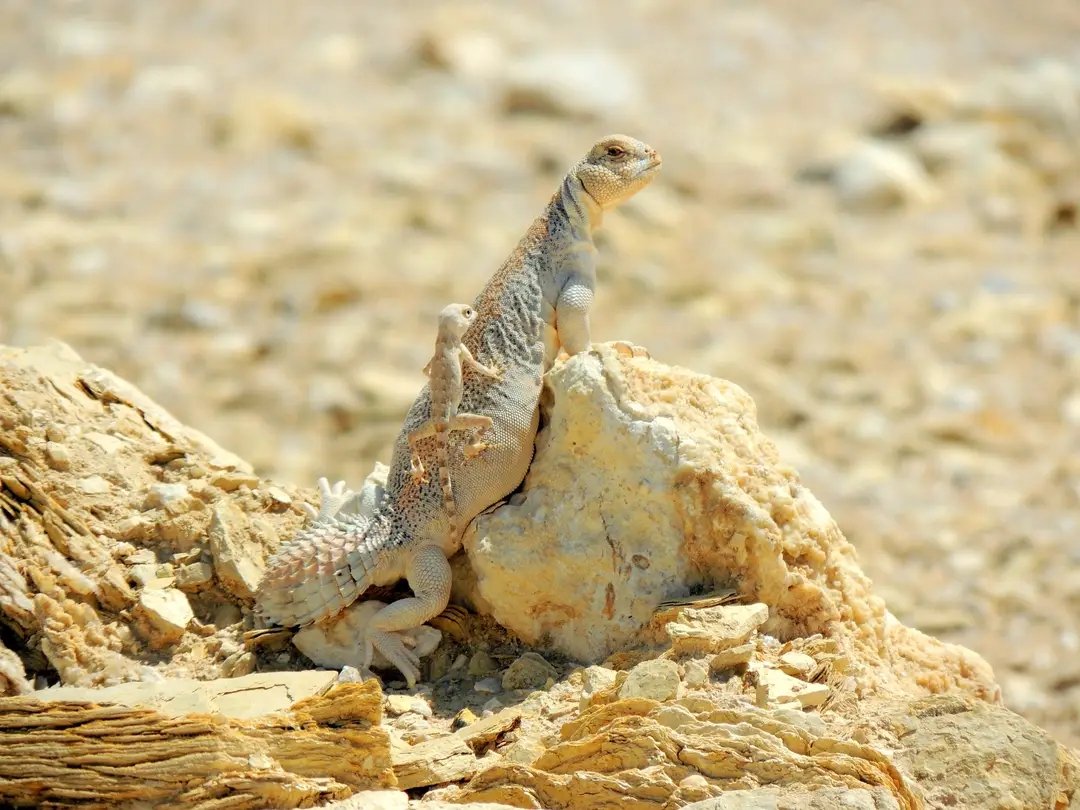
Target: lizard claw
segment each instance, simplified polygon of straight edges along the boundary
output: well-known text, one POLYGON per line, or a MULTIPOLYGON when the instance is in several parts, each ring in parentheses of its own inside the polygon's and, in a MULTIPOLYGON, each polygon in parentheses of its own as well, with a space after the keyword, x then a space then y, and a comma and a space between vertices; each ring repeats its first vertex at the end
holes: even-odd
POLYGON ((366 635, 364 643, 365 647, 364 660, 365 667, 370 665, 374 647, 397 668, 405 678, 409 688, 414 688, 420 674, 420 659, 412 650, 408 649, 400 634, 386 631, 369 631, 366 635))

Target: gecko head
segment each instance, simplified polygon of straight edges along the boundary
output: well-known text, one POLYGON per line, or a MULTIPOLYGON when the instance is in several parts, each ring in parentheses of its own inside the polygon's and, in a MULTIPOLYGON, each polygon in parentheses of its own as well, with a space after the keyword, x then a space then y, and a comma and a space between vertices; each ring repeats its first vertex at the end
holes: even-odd
POLYGON ((575 168, 574 173, 590 197, 603 209, 610 209, 621 203, 646 186, 659 171, 662 161, 657 151, 647 144, 625 135, 610 135, 598 141, 575 168))
POLYGON ((461 304, 450 304, 442 309, 439 316, 439 328, 440 332, 448 331, 458 338, 462 337, 477 316, 476 310, 471 305, 461 304))

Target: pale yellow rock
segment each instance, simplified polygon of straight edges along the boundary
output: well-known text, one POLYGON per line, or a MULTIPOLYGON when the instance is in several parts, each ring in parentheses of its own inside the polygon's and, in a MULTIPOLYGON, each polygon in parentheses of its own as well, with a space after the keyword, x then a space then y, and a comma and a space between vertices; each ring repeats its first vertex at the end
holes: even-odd
POLYGON ((789 652, 781 655, 778 660, 781 670, 790 675, 804 679, 813 672, 817 665, 816 661, 813 657, 801 652, 789 652))
POLYGON ((679 668, 675 662, 664 659, 653 659, 641 663, 632 668, 620 688, 618 694, 621 699, 643 698, 660 701, 672 699, 677 695, 681 684, 679 668))
POLYGON ((32 686, 27 680, 23 664, 20 658, 12 651, 6 647, 0 641, 0 696, 25 694, 33 691, 32 686))
POLYGON ((328 695, 306 698, 262 719, 239 719, 199 713, 167 714, 149 708, 70 700, 43 702, 34 697, 0 698, 0 773, 18 776, 0 780, 0 804, 20 806, 64 805, 74 797, 98 807, 122 807, 130 803, 133 794, 149 806, 179 806, 205 810, 220 806, 221 795, 229 795, 229 807, 241 809, 308 807, 361 790, 394 786, 387 733, 380 727, 381 695, 376 683, 339 685, 328 695))
POLYGON ((210 713, 236 718, 253 718, 282 711, 298 701, 325 694, 336 682, 336 672, 309 670, 308 671, 249 674, 241 677, 203 681, 176 678, 142 682, 133 682, 97 689, 78 687, 55 687, 33 693, 35 697, 46 702, 69 701, 89 701, 133 707, 148 707, 164 715, 178 716, 190 713, 210 713))
POLYGON ((709 661, 710 670, 717 672, 731 668, 746 665, 752 659, 755 648, 754 643, 746 643, 725 650, 711 657, 709 661))
POLYGON ((411 747, 404 751, 394 751, 393 768, 399 787, 404 790, 469 779, 478 769, 478 761, 471 748, 459 737, 453 735, 430 740, 411 747))
POLYGON ((758 669, 754 674, 756 681, 756 701, 758 706, 765 708, 795 702, 804 708, 821 705, 827 700, 830 690, 827 684, 807 683, 791 676, 779 669, 758 669))
POLYGON ((719 652, 745 643, 754 631, 768 619, 769 614, 768 605, 758 603, 749 605, 729 605, 699 609, 687 608, 680 612, 678 621, 666 624, 666 629, 676 653, 693 655, 719 652))
POLYGON ((178 590, 170 588, 145 588, 140 592, 138 601, 133 612, 138 626, 150 645, 157 648, 164 648, 176 642, 182 637, 194 615, 186 594, 178 590))
POLYGON ((432 708, 425 699, 418 695, 405 695, 393 694, 386 697, 386 705, 387 713, 391 716, 398 716, 410 712, 416 713, 423 717, 432 717, 432 708))
POLYGON ((217 578, 223 587, 238 598, 252 599, 262 577, 264 561, 260 557, 261 551, 252 539, 249 519, 241 510, 229 501, 222 501, 214 509, 209 528, 209 545, 217 578))
POLYGON ((598 345, 557 365, 545 377, 545 426, 520 496, 475 520, 463 539, 473 574, 470 600, 528 643, 547 641, 563 653, 590 663, 642 642, 662 643, 662 629, 650 626, 659 603, 700 590, 733 584, 744 601, 768 605, 768 619, 759 630, 781 640, 822 635, 834 640, 851 661, 858 688, 918 693, 956 689, 994 700, 1000 691, 987 664, 972 651, 937 641, 892 620, 858 564, 854 551, 822 504, 780 460, 775 445, 758 430, 754 402, 735 384, 640 357, 625 357, 610 346, 598 345))

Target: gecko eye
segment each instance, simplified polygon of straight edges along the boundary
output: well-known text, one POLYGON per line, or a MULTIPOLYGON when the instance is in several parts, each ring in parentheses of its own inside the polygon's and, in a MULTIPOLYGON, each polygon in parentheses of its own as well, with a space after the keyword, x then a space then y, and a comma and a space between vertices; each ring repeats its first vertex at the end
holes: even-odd
POLYGON ((466 307, 463 311, 464 318, 472 318, 475 312, 470 308, 466 307))
POLYGON ((613 145, 606 148, 606 155, 613 158, 617 158, 625 155, 626 154, 625 150, 618 146, 613 145))

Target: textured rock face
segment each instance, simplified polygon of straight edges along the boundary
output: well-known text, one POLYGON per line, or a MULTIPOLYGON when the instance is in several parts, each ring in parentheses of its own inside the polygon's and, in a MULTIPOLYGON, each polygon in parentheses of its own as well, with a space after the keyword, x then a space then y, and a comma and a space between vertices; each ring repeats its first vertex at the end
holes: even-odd
POLYGON ((0 648, 0 695, 26 691, 25 673, 69 686, 105 686, 144 677, 152 666, 161 675, 209 677, 240 673, 253 662, 241 648, 241 621, 265 554, 304 519, 288 493, 260 481, 248 464, 202 434, 184 425, 126 381, 88 363, 62 344, 26 349, 0 347, 0 621, 16 643, 11 651, 0 648))
MULTIPOLYGON (((378 686, 371 684, 343 684, 325 695, 313 695, 282 706, 272 701, 264 708, 281 712, 242 719, 209 712, 172 712, 147 708, 134 699, 131 706, 59 699, 45 703, 28 697, 0 699, 0 798, 5 806, 47 806, 130 807, 136 801, 156 807, 215 808, 225 806, 245 810, 269 807, 296 808, 350 795, 352 791, 393 786, 388 734, 380 726, 382 703, 378 686)), ((216 687, 220 695, 228 692, 231 684, 207 684, 203 697, 216 687)), ((192 683, 186 693, 171 695, 182 700, 198 692, 201 685, 192 683)), ((252 686, 239 682, 232 688, 239 693, 252 686)), ((266 678, 260 688, 272 686, 266 678)))
POLYGON ((462 588, 475 603, 531 644, 549 640, 558 650, 591 663, 642 640, 663 641, 664 633, 652 616, 661 601, 722 586, 734 587, 744 601, 765 603, 770 611, 762 630, 783 640, 820 634, 837 638, 866 669, 859 678, 860 688, 899 684, 913 690, 959 687, 983 698, 994 698, 997 688, 990 669, 976 654, 932 640, 893 621, 857 563, 855 552, 821 503, 800 482, 796 472, 781 462, 774 446, 758 429, 752 399, 734 384, 643 358, 629 359, 604 346, 556 367, 547 377, 546 425, 538 438, 536 456, 521 493, 504 506, 476 520, 464 543, 476 581, 463 577, 462 588), (912 664, 894 669, 887 661, 912 664))
MULTIPOLYGON (((0 802, 33 805, 78 794, 97 806, 118 806, 133 788, 150 801, 196 807, 307 806, 360 790, 352 806, 413 807, 403 790, 435 788, 423 799, 553 810, 710 808, 864 808, 871 810, 999 806, 1068 808, 1080 801, 1077 757, 1018 716, 972 697, 995 698, 994 678, 978 656, 907 629, 887 613, 832 520, 756 428, 751 401, 730 383, 600 348, 553 371, 536 464, 521 494, 479 521, 456 565, 457 589, 541 648, 500 655, 507 634, 488 619, 454 608, 416 636, 417 651, 445 661, 436 689, 387 698, 385 720, 378 686, 355 673, 264 671, 297 665, 282 630, 239 635, 251 622, 247 585, 266 547, 298 521, 289 493, 257 477, 206 438, 189 432, 136 390, 62 349, 0 350, 0 617, 10 649, 0 646, 0 688, 19 697, 0 698, 0 802), (544 652, 547 640, 586 659, 608 654, 603 666, 581 668, 544 652), (175 676, 233 675, 207 684, 175 676), (58 677, 63 688, 39 689, 58 677)), ((353 656, 373 601, 304 636, 339 664, 353 656)), ((363 511, 379 491, 376 470, 351 508, 363 511)))

